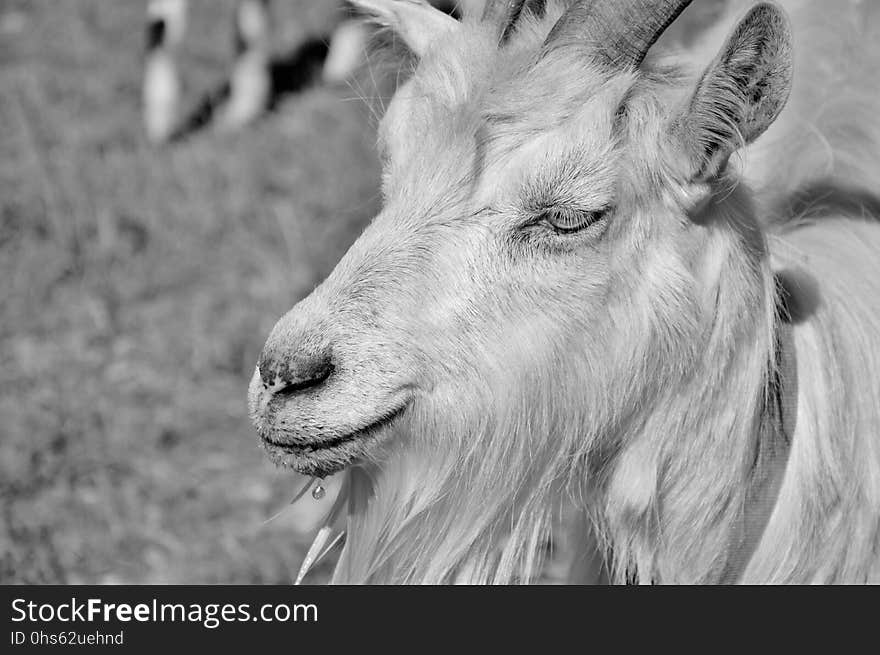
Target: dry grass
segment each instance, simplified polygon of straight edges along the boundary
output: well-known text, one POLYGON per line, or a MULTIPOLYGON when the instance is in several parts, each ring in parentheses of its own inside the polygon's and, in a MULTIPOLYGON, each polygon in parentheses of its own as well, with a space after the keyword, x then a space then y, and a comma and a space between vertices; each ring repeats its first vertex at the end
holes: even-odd
MULTIPOLYGON (((299 480, 268 465, 244 414, 245 388, 263 341, 277 318, 306 294, 332 267, 375 210, 378 182, 369 112, 350 90, 314 89, 285 102, 280 111, 245 133, 229 136, 204 133, 172 148, 151 149, 140 133, 139 100, 144 1, 127 0, 0 0, 0 278, 0 417, 0 582, 65 583, 137 583, 290 582, 302 558, 296 532, 285 516, 263 525, 291 496, 299 480)), ((222 78, 229 50, 229 2, 197 0, 183 65, 190 103, 222 78)), ((283 5, 286 44, 320 32, 331 18, 332 3, 287 0, 283 5)))

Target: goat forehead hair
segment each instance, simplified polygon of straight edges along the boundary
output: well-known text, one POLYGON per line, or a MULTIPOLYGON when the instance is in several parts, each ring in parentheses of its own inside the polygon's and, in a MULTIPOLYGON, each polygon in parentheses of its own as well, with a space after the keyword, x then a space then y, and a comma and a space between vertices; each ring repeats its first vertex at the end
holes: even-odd
MULTIPOLYGON (((648 91, 677 88, 679 79, 672 70, 659 74, 646 65, 646 73, 622 72, 612 75, 580 47, 563 47, 542 53, 542 43, 563 9, 563 3, 548 3, 547 12, 540 17, 528 12, 520 18, 517 31, 503 47, 498 47, 496 33, 480 21, 466 21, 457 32, 449 34, 423 57, 413 76, 395 95, 380 126, 379 137, 383 149, 394 159, 420 153, 426 164, 436 160, 425 156, 425 150, 444 152, 460 160, 463 148, 472 148, 502 141, 507 148, 516 148, 535 136, 564 125, 574 117, 583 118, 578 125, 582 135, 597 135, 607 142, 612 139, 611 122, 622 101, 632 102, 636 94, 649 97, 648 91)), ((418 173, 404 168, 410 176, 418 173)))

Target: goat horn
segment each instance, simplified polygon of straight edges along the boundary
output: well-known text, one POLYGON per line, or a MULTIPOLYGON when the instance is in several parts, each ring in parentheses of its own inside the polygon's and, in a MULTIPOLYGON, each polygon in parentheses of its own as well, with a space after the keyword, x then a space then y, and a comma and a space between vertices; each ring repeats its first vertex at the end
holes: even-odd
POLYGON ((691 0, 580 0, 569 7, 553 28, 545 41, 545 50, 554 48, 560 45, 580 43, 586 45, 599 60, 615 69, 636 68, 642 61, 650 48, 665 30, 680 14, 690 4, 691 0))

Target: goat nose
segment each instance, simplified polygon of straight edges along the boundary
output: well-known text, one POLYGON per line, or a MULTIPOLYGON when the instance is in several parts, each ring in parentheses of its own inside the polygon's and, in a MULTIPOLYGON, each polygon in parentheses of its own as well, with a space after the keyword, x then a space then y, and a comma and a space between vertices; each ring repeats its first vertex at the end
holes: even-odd
POLYGON ((281 354, 271 349, 264 349, 259 361, 258 366, 264 389, 273 394, 292 394, 321 385, 329 377, 333 370, 332 355, 328 350, 305 353, 281 354))

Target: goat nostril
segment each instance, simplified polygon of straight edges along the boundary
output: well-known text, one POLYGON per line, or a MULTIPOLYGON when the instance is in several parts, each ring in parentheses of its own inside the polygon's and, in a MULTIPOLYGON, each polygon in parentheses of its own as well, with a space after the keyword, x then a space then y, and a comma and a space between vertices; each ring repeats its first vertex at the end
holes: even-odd
POLYGON ((279 361, 273 358, 262 357, 258 366, 264 389, 275 395, 288 395, 297 393, 320 385, 328 379, 334 370, 331 358, 328 354, 319 354, 312 357, 295 356, 279 361))
POLYGON ((276 395, 291 395, 323 384, 330 376, 333 370, 333 366, 328 362, 327 366, 310 370, 307 375, 295 378, 297 379, 287 381, 275 391, 276 395))

